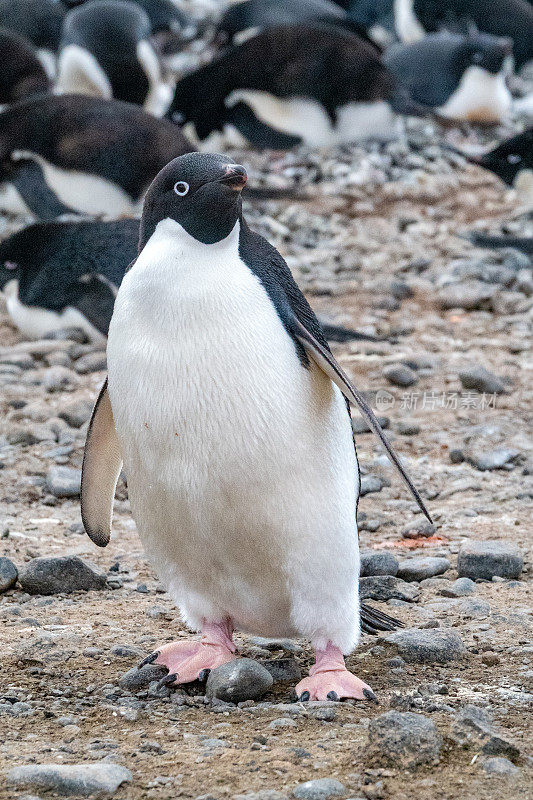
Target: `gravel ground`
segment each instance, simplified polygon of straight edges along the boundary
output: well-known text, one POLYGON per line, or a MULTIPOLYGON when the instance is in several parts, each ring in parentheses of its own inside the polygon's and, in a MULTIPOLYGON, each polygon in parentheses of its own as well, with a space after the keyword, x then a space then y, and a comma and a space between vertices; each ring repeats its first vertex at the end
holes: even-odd
MULTIPOLYGON (((153 666, 121 678, 159 643, 186 635, 176 611, 147 566, 129 510, 125 485, 118 486, 113 539, 106 550, 97 550, 82 531, 77 493, 86 426, 91 404, 104 377, 102 353, 73 340, 24 343, 0 307, 0 519, 1 551, 19 570, 19 583, 8 561, 0 561, 0 726, 0 763, 10 782, 0 784, 0 799, 43 794, 49 785, 61 794, 99 792, 119 798, 230 798, 248 794, 256 800, 343 798, 445 799, 533 797, 527 711, 532 701, 531 583, 532 447, 531 321, 533 302, 532 264, 519 252, 482 252, 459 235, 472 229, 533 234, 532 219, 518 213, 518 202, 495 178, 436 146, 432 129, 418 128, 408 143, 348 148, 338 152, 275 154, 233 153, 249 167, 253 179, 277 186, 297 182, 307 200, 255 203, 247 209, 249 221, 281 250, 320 317, 386 338, 383 342, 333 345, 336 356, 388 423, 389 433, 431 509, 436 528, 428 528, 370 432, 356 435, 366 494, 360 502, 361 544, 366 554, 362 589, 375 605, 400 618, 409 630, 376 638, 365 635, 347 665, 374 688, 380 703, 290 703, 296 673, 309 667, 312 655, 306 642, 272 642, 237 636, 242 653, 274 670, 274 683, 260 699, 235 705, 204 698, 205 686, 175 691, 158 687, 153 666), (80 765, 97 765, 89 774, 75 770, 15 769, 32 765, 80 765), (34 562, 37 557, 62 557, 62 562, 34 562)), ((3 221, 5 234, 21 222, 3 221)))

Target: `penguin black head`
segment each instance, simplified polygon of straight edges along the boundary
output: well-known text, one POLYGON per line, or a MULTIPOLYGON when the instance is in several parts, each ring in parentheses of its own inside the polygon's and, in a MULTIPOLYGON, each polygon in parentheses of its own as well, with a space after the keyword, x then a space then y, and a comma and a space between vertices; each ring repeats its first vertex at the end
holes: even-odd
POLYGON ((513 52, 513 40, 507 37, 499 37, 474 31, 470 33, 466 39, 463 51, 464 56, 469 65, 476 66, 483 69, 492 74, 497 74, 503 68, 505 60, 511 56, 513 52))
POLYGON ((190 153, 173 160, 162 169, 149 187, 144 204, 140 230, 139 253, 153 233, 158 223, 166 219, 172 219, 181 225, 187 233, 204 244, 213 244, 227 237, 241 215, 241 192, 247 181, 246 169, 225 155, 202 153, 190 153))
POLYGON ((472 159, 481 166, 495 173, 508 185, 512 186, 519 173, 525 170, 533 170, 533 127, 504 141, 494 149, 477 159, 472 159))

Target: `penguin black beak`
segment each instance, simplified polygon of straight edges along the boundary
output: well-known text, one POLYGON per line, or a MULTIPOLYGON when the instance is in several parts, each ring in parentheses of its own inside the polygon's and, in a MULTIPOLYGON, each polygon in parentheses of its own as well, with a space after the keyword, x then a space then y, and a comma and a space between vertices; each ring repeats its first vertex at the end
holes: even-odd
POLYGON ((228 164, 226 167, 225 173, 222 177, 218 179, 218 182, 226 184, 236 191, 242 191, 247 181, 247 174, 246 170, 243 166, 236 164, 228 164))

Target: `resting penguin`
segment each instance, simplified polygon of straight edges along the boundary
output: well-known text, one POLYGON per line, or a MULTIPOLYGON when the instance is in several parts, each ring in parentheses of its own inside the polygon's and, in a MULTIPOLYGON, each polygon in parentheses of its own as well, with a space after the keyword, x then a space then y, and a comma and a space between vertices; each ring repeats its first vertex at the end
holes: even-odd
MULTIPOLYGON (((132 0, 135 4, 143 9, 149 17, 151 30, 152 34, 164 31, 180 34, 186 38, 191 38, 196 30, 193 21, 186 15, 182 9, 177 6, 170 0, 132 0)), ((84 1, 69 0, 63 4, 69 8, 73 8, 82 5, 84 1)))
POLYGON ((168 667, 167 683, 195 681, 202 672, 236 658, 233 629, 271 637, 294 636, 310 638, 318 659, 309 676, 296 686, 300 699, 373 698, 370 687, 347 671, 342 657, 356 646, 360 632, 358 588, 359 564, 356 516, 359 475, 346 398, 360 407, 404 476, 425 514, 426 509, 385 438, 372 412, 331 354, 319 323, 278 251, 248 227, 242 215, 240 193, 246 182, 246 170, 223 155, 195 153, 174 160, 161 171, 147 192, 140 228, 139 255, 126 274, 117 296, 108 339, 108 377, 92 415, 84 456, 81 497, 83 525, 93 541, 102 547, 108 544, 115 484, 124 463, 134 518, 149 559, 191 628, 202 631, 202 640, 165 644, 148 659, 168 667))
POLYGON ((413 44, 394 44, 384 54, 384 63, 413 99, 420 104, 433 109, 441 116, 453 119, 485 123, 498 123, 508 117, 513 99, 506 84, 505 62, 512 51, 512 41, 476 32, 466 36, 443 32, 430 35, 413 44))
POLYGON ((12 106, 0 115, 0 210, 9 213, 30 213, 39 218, 50 219, 69 211, 92 215, 132 216, 140 212, 140 202, 147 188, 160 169, 173 158, 193 149, 177 125, 154 117, 135 105, 80 95, 42 96, 12 106))
POLYGON ((41 338, 52 331, 69 327, 82 328, 91 340, 104 341, 107 334, 116 294, 127 266, 136 255, 138 241, 139 219, 125 219, 107 222, 91 220, 37 223, 24 228, 0 243, 0 289, 4 294, 9 315, 22 334, 29 338, 41 338))
MULTIPOLYGON (((136 256, 139 236, 139 219, 122 219, 113 221, 75 220, 36 223, 23 228, 0 243, 0 289, 6 297, 7 309, 12 321, 24 336, 31 338, 41 338, 51 331, 68 327, 81 327, 91 340, 103 341, 107 336, 116 294, 128 266, 136 256)), ((329 341, 376 340, 371 336, 341 326, 324 323, 323 329, 329 341)))
POLYGON ((149 40, 151 28, 148 16, 137 4, 123 0, 91 0, 67 13, 64 23, 58 65, 57 87, 59 91, 86 94, 109 99, 113 98, 141 105, 150 113, 161 116, 168 107, 172 94, 172 87, 164 82, 159 59, 149 40))
POLYGON ((51 87, 49 79, 43 66, 30 42, 15 32, 5 29, 0 29, 0 63, 5 66, 0 72, 0 105, 13 103, 39 93, 48 91, 51 87))
POLYGON ((435 32, 445 28, 453 30, 473 24, 479 30, 485 33, 512 38, 515 63, 518 68, 533 58, 533 6, 526 0, 452 0, 390 0, 393 5, 396 32, 403 42, 416 42, 429 32, 435 32))
POLYGON ((300 25, 269 28, 239 45, 229 48, 211 63, 188 75, 178 82, 169 112, 183 122, 193 123, 197 137, 203 141, 214 131, 236 132, 253 146, 285 149, 302 143, 313 146, 336 145, 368 137, 389 138, 395 135, 395 121, 392 105, 395 93, 393 79, 384 66, 375 47, 354 33, 328 25, 300 25))
POLYGON ((0 0, 0 25, 13 31, 29 40, 37 49, 38 54, 50 78, 54 76, 55 70, 55 59, 60 41, 62 25, 66 10, 62 3, 51 0, 0 0))

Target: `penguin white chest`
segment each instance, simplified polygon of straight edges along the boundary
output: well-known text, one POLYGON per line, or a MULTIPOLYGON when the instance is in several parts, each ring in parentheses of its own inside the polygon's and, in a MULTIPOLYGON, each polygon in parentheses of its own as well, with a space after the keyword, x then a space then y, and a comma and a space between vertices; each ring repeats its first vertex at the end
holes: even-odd
POLYGON ((322 615, 339 619, 338 641, 343 648, 353 647, 357 634, 357 579, 359 566, 355 515, 358 477, 349 419, 341 392, 316 367, 305 368, 264 287, 239 257, 239 222, 224 241, 205 246, 191 237, 174 220, 162 220, 119 289, 109 333, 108 348, 109 390, 116 428, 122 447, 131 501, 139 532, 152 563, 189 622, 197 627, 202 618, 232 617, 239 628, 269 635, 303 635, 316 638, 322 615))

